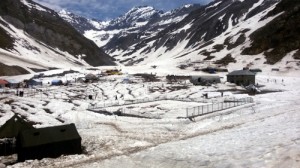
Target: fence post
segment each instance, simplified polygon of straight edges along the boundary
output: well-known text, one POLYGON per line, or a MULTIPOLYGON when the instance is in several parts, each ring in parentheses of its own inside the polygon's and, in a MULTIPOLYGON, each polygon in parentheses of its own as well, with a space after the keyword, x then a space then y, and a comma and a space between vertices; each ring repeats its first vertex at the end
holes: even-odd
POLYGON ((186 116, 188 119, 188 108, 186 108, 186 116))
POLYGON ((193 117, 195 114, 195 107, 193 107, 193 117))

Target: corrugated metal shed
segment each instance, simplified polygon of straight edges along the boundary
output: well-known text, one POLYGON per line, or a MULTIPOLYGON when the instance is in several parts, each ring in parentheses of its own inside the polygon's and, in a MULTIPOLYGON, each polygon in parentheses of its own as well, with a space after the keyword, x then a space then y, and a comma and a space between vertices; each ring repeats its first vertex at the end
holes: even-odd
POLYGON ((235 70, 237 71, 233 71, 226 75, 229 76, 237 76, 241 75, 248 76, 255 76, 256 74, 248 70, 235 70))

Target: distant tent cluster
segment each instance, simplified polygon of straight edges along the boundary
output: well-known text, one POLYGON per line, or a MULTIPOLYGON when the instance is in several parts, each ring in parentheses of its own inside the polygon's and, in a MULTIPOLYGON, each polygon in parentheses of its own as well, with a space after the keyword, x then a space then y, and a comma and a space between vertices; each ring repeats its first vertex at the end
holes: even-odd
POLYGON ((81 146, 81 138, 74 124, 63 125, 36 129, 29 123, 17 115, 15 115, 4 124, 0 128, 0 139, 5 139, 1 141, 0 148, 1 150, 0 155, 9 155, 17 152, 18 157, 18 161, 23 161, 31 159, 41 159, 47 157, 51 157, 53 158, 58 157, 63 154, 78 154, 82 153, 81 146), (16 143, 7 140, 8 138, 12 139, 16 139, 16 143))
POLYGON ((194 84, 195 85, 199 85, 208 86, 212 84, 221 83, 220 77, 218 76, 191 76, 190 78, 190 82, 194 84))

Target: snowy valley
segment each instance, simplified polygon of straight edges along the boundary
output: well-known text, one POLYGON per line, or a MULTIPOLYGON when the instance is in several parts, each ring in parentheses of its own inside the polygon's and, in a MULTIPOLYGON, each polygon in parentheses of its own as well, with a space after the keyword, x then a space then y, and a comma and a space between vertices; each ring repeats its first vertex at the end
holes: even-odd
POLYGON ((6 5, 22 6, 23 14, 6 13, 6 6, 0 4, 0 108, 0 145, 6 141, 4 124, 16 115, 37 129, 74 123, 80 136, 82 153, 69 155, 65 154, 55 158, 30 159, 18 162, 18 154, 0 156, 0 168, 39 167, 95 167, 162 168, 201 167, 253 167, 280 168, 285 167, 296 168, 300 167, 300 107, 299 40, 298 23, 300 7, 298 2, 292 3, 287 0, 216 0, 207 5, 186 5, 168 12, 159 11, 149 6, 135 7, 119 18, 108 21, 99 21, 84 18, 63 10, 59 13, 28 0, 5 0, 6 5), (241 81, 230 82, 228 76, 233 71, 242 69, 245 71, 256 70, 253 74, 255 81, 250 87, 239 85, 241 81), (7 66, 15 70, 20 70, 16 66, 28 72, 22 73, 11 70, 7 66), (45 17, 53 18, 48 22, 38 20, 45 17), (32 13, 41 16, 28 19, 20 16, 32 17, 32 13), (53 23, 59 23, 57 30, 52 30, 53 23), (199 84, 201 78, 207 80, 199 84))

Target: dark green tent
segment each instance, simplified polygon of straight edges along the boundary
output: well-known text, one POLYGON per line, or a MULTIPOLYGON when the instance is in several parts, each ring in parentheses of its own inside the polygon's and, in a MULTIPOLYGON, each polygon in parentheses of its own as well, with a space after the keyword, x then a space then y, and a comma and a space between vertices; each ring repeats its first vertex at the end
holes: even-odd
POLYGON ((17 137, 19 133, 23 131, 28 129, 32 129, 33 127, 32 125, 24 120, 16 114, 14 116, 7 121, 6 122, 5 124, 0 127, 0 139, 3 138, 12 138, 17 137))
POLYGON ((27 122, 17 115, 15 113, 15 115, 8 120, 7 120, 5 124, 0 127, 0 140, 1 138, 0 145, 0 156, 6 155, 10 155, 16 153, 16 151, 15 140, 12 138, 17 138, 18 134, 23 131, 29 129, 33 129, 33 126, 27 122))
POLYGON ((47 157, 53 158, 58 157, 63 154, 81 154, 81 138, 77 131, 77 130, 74 124, 70 124, 66 125, 50 127, 34 129, 26 130, 20 133, 17 139, 18 161, 22 161, 30 159, 41 159, 47 157))

